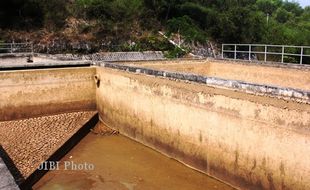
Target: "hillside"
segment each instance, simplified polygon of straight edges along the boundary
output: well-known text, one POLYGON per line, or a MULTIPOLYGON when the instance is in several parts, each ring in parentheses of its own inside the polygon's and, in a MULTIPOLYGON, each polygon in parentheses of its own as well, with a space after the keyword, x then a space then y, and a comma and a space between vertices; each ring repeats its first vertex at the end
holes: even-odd
POLYGON ((303 45, 310 45, 310 7, 302 8, 298 3, 279 0, 193 0, 189 1, 181 0, 100 0, 13 0, 0 2, 0 41, 31 41, 38 45, 38 50, 43 51, 55 50, 73 52, 124 51, 159 50, 169 50, 172 54, 178 51, 161 36, 157 32, 164 31, 168 37, 175 33, 179 33, 184 42, 194 44, 198 43, 205 44, 209 41, 220 43, 257 43, 303 45))

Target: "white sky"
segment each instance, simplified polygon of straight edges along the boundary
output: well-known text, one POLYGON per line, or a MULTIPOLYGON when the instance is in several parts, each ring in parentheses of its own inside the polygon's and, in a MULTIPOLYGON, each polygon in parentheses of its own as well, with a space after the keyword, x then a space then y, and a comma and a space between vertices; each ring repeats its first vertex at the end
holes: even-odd
POLYGON ((310 6, 310 0, 294 0, 298 2, 299 2, 302 7, 309 6, 310 6))

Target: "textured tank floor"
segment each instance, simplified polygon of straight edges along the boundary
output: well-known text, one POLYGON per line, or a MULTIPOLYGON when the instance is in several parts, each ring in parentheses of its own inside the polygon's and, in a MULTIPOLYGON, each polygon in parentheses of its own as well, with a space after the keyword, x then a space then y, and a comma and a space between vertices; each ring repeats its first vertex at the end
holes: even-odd
POLYGON ((0 143, 13 161, 17 168, 25 178, 26 178, 39 167, 41 163, 47 159, 65 142, 83 126, 96 112, 92 111, 85 112, 77 112, 65 113, 56 115, 44 116, 33 118, 19 120, 0 122, 0 143))

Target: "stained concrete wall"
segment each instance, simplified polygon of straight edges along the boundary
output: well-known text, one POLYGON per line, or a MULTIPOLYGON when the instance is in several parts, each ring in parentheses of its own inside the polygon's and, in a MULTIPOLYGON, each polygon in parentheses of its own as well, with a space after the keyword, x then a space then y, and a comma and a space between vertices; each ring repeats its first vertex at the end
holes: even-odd
POLYGON ((170 80, 98 67, 97 74, 100 79, 100 86, 96 92, 97 108, 103 121, 120 132, 138 141, 162 152, 190 166, 244 189, 310 189, 310 106, 306 103, 299 103, 271 97, 257 96, 231 90, 208 87, 204 85, 170 80))
POLYGON ((65 69, 55 69, 33 70, 11 71, 0 71, 0 121, 31 117, 35 116, 65 112, 69 111, 90 110, 96 109, 95 94, 95 84, 93 78, 96 68, 69 68, 65 69))
POLYGON ((204 75, 211 77, 217 77, 227 79, 245 81, 260 84, 274 85, 277 86, 294 88, 306 90, 310 90, 310 67, 305 65, 304 66, 291 64, 286 65, 282 64, 259 64, 243 62, 224 61, 216 60, 211 61, 209 60, 175 60, 171 61, 164 61, 158 62, 154 61, 130 63, 146 67, 158 69, 174 71, 189 72, 204 75))

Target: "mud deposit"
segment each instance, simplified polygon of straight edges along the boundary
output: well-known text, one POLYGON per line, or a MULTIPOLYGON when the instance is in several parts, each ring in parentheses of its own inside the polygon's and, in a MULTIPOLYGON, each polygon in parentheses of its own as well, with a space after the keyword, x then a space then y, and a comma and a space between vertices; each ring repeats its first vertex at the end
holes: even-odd
POLYGON ((225 184, 187 167, 178 162, 167 157, 155 151, 121 135, 105 136, 97 135, 90 133, 72 150, 61 160, 60 170, 50 171, 32 188, 36 190, 49 190, 60 189, 64 190, 77 189, 95 189, 124 190, 159 190, 157 189, 166 190, 195 190, 199 189, 214 190, 226 190, 233 189, 225 184), (95 170, 81 170, 83 171, 65 170, 64 161, 71 161, 75 163, 89 163, 95 166, 95 170))
POLYGON ((88 112, 76 112, 47 116, 38 117, 34 118, 10 121, 0 122, 0 143, 6 151, 22 175, 26 178, 44 161, 52 154, 77 131, 96 113, 88 110, 88 112))

